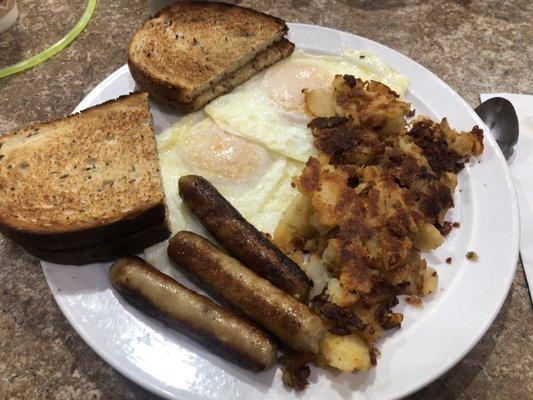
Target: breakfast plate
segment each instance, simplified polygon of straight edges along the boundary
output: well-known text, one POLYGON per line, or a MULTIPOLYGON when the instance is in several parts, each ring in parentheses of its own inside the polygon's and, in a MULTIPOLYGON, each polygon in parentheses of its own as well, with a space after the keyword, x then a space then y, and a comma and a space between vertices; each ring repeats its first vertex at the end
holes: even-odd
MULTIPOLYGON (((437 292, 425 299, 423 308, 408 307, 403 302, 396 308, 405 314, 401 329, 390 331, 378 344, 380 356, 376 367, 364 373, 337 373, 316 368, 312 369, 309 386, 302 395, 285 388, 278 368, 255 374, 235 366, 209 352, 185 336, 150 318, 127 303, 112 289, 108 276, 109 262, 76 267, 41 262, 49 286, 61 310, 80 335, 102 358, 132 381, 166 398, 253 399, 267 398, 392 399, 408 395, 434 380, 453 366, 479 341, 498 313, 508 292, 514 273, 518 255, 518 214, 514 188, 507 165, 494 140, 487 134, 484 141, 485 151, 478 163, 468 164, 459 175, 459 184, 455 196, 455 208, 450 211, 448 220, 461 221, 461 227, 452 231, 443 245, 426 257, 428 263, 438 271, 439 281, 437 292), (469 261, 464 255, 469 251, 476 251, 479 261, 469 261), (444 261, 449 257, 454 258, 451 266, 444 261)), ((314 54, 340 54, 346 49, 364 50, 373 53, 411 81, 405 97, 419 113, 437 120, 445 116, 455 129, 470 130, 474 124, 487 129, 466 102, 435 75, 412 60, 387 47, 352 34, 310 25, 290 24, 289 38, 301 49, 314 54)), ((123 66, 100 83, 73 111, 79 111, 137 89, 127 66, 123 66)), ((169 107, 153 102, 151 107, 156 136, 183 116, 169 107)), ((195 288, 188 280, 182 279, 186 285, 195 288)))

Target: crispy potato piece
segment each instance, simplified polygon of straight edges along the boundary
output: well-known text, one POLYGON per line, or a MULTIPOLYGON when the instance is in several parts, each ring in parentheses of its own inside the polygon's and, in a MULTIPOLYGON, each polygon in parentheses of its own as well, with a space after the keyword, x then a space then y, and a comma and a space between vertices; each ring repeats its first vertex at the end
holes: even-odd
POLYGON ((322 293, 327 286, 328 288, 328 282, 330 282, 331 277, 322 259, 314 254, 312 254, 307 262, 303 262, 302 268, 306 274, 313 283, 311 290, 310 288, 309 298, 312 299, 322 293))
POLYGON ((307 113, 316 117, 308 125, 312 132, 317 155, 309 159, 301 174, 294 181, 296 188, 308 202, 289 207, 276 231, 275 241, 295 259, 300 260, 310 251, 310 258, 300 264, 313 283, 312 296, 313 307, 320 311, 327 307, 339 307, 344 311, 337 313, 321 313, 330 330, 323 345, 323 362, 342 370, 368 369, 375 360, 374 344, 386 329, 399 328, 404 316, 391 310, 398 302, 397 295, 425 296, 435 291, 439 276, 420 255, 420 251, 434 249, 442 244, 446 225, 443 217, 454 204, 453 196, 457 183, 457 173, 471 157, 480 155, 483 150, 483 133, 476 126, 469 132, 457 132, 450 127, 446 119, 436 122, 421 116, 409 124, 406 120, 414 114, 410 106, 384 84, 339 75, 335 77, 330 90, 304 90, 307 113), (344 320, 343 313, 356 316, 362 323, 353 327, 344 320))
POLYGON ((326 364, 339 370, 347 372, 358 370, 368 370, 372 365, 370 354, 370 350, 358 334, 353 334, 345 336, 340 336, 327 332, 321 347, 321 355, 326 364))
POLYGON ((306 243, 305 238, 313 236, 315 230, 311 224, 310 218, 313 212, 309 199, 300 194, 293 199, 285 211, 274 232, 273 240, 277 247, 287 254, 302 250, 306 243))
POLYGON ((410 237, 416 247, 421 251, 425 251, 434 249, 440 246, 444 241, 443 237, 437 228, 433 225, 428 223, 424 223, 417 232, 411 234, 410 237))
POLYGON ((419 292, 419 294, 424 296, 434 292, 436 289, 438 282, 438 275, 434 269, 428 267, 424 270, 422 272, 423 279, 421 289, 419 292))
POLYGON ((384 84, 376 81, 363 81, 347 75, 337 75, 333 81, 334 95, 336 103, 342 111, 340 115, 349 117, 357 124, 363 127, 379 131, 383 137, 398 131, 405 131, 406 117, 412 114, 410 104, 400 100, 398 95, 384 84))
POLYGON ((335 99, 333 95, 333 91, 329 90, 319 89, 305 89, 303 92, 306 111, 308 114, 314 117, 332 117, 338 114, 338 108, 335 102, 335 99))
POLYGON ((328 281, 326 293, 330 302, 340 306, 348 306, 358 301, 360 296, 349 292, 345 290, 342 286, 340 280, 333 278, 328 281))

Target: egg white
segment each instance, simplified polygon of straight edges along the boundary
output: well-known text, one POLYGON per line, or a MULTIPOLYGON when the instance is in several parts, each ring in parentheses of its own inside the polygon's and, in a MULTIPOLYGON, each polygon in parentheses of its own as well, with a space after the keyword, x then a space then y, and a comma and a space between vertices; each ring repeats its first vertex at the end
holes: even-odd
MULTIPOLYGON (((186 117, 158 136, 157 141, 160 168, 172 234, 182 230, 189 230, 209 238, 209 234, 197 219, 192 215, 183 202, 178 191, 178 181, 181 176, 193 174, 202 176, 211 182, 232 205, 251 223, 262 232, 273 233, 285 208, 291 201, 297 192, 290 185, 293 176, 298 175, 304 165, 278 154, 259 144, 252 142, 245 138, 229 134, 220 129, 211 119, 201 112, 197 112, 186 117)), ((164 242, 145 250, 147 260, 168 274, 175 276, 176 272, 170 265, 166 252, 167 243, 164 242)))
MULTIPOLYGON (((229 94, 218 98, 206 106, 203 111, 190 114, 158 136, 157 140, 161 173, 169 214, 170 225, 173 233, 182 230, 190 230, 206 237, 212 238, 183 203, 178 193, 178 180, 182 175, 197 174, 207 178, 243 216, 259 230, 272 234, 287 206, 297 193, 290 185, 293 176, 298 176, 306 160, 315 153, 310 130, 306 127, 311 118, 306 114, 301 91, 306 88, 329 88, 335 74, 350 74, 362 79, 381 81, 403 96, 409 81, 370 53, 350 50, 341 56, 313 55, 299 51, 249 80, 229 94)), ((167 255, 167 241, 145 250, 147 260, 164 272, 181 280, 178 270, 172 267, 167 255)))
POLYGON ((403 97, 409 82, 407 78, 399 74, 377 57, 367 52, 348 50, 342 56, 322 55, 314 55, 299 51, 260 74, 230 94, 218 98, 206 106, 204 110, 223 130, 261 144, 274 151, 296 160, 304 162, 315 153, 312 142, 312 135, 307 125, 311 119, 305 112, 302 89, 329 88, 336 74, 349 74, 364 80, 377 80, 387 85, 403 97))

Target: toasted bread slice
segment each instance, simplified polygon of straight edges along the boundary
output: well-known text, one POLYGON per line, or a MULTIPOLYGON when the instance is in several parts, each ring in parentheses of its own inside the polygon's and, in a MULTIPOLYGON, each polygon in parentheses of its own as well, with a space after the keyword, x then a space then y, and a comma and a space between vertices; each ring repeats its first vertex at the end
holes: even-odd
POLYGON ((152 19, 146 22, 143 26, 133 37, 127 49, 128 62, 132 75, 142 89, 147 91, 155 98, 186 111, 196 110, 209 101, 222 94, 248 79, 260 70, 287 56, 292 52, 294 45, 282 37, 289 31, 283 20, 250 9, 228 4, 208 2, 179 2, 162 10, 152 19))
POLYGON ((166 239, 169 237, 169 230, 166 224, 152 227, 146 230, 121 239, 93 247, 62 250, 47 250, 31 247, 25 247, 27 252, 41 259, 59 264, 78 265, 101 262, 111 261, 123 255, 134 254, 139 252, 148 247, 166 239))
POLYGON ((42 250, 60 250, 95 246, 129 236, 166 222, 166 210, 158 163, 155 140, 152 133, 151 120, 146 93, 136 93, 93 107, 75 115, 49 122, 33 125, 0 137, 0 231, 23 245, 37 247, 42 250))
POLYGON ((154 98, 164 103, 169 104, 178 109, 187 112, 195 111, 200 109, 206 104, 217 97, 229 92, 237 86, 243 83, 262 70, 291 54, 294 49, 294 44, 285 39, 281 39, 280 41, 272 45, 249 62, 217 83, 200 93, 189 102, 183 102, 180 98, 179 92, 175 88, 158 82, 147 75, 141 70, 130 64, 130 72, 139 85, 154 98))

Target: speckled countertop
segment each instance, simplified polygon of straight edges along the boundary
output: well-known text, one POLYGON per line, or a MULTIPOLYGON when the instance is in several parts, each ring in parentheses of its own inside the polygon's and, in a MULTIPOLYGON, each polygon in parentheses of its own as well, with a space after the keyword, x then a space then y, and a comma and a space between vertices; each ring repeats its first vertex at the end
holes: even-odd
MULTIPOLYGON (((292 21, 316 24, 348 31, 380 42, 401 52, 427 67, 449 84, 473 106, 477 105, 479 92, 504 92, 533 93, 533 3, 529 0, 502 1, 438 0, 419 0, 257 1, 236 1, 292 21)), ((0 237, 0 399, 143 399, 155 397, 117 373, 93 352, 74 331, 56 305, 46 284, 38 261, 7 239, 0 237)), ((101 0, 87 29, 72 45, 47 63, 27 72, 0 81, 0 132, 5 132, 30 123, 68 114, 95 85, 125 62, 124 48, 132 33, 149 14, 144 0, 101 0)), ((533 314, 522 267, 519 265, 510 293, 496 320, 478 345, 456 366, 444 376, 412 397, 418 399, 533 399, 533 314)), ((86 0, 19 0, 20 18, 17 26, 0 35, 0 67, 9 65, 41 50, 67 32, 83 13, 86 0)))

